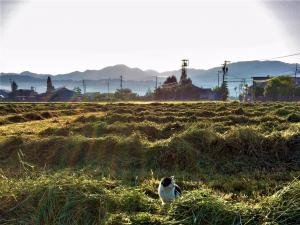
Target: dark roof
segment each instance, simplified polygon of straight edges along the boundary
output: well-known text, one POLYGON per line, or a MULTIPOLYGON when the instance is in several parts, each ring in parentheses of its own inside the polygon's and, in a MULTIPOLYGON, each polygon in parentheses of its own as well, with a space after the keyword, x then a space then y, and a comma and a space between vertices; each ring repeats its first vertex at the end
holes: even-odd
POLYGON ((166 100, 192 100, 209 99, 213 99, 214 97, 214 91, 208 88, 201 88, 196 86, 191 83, 186 83, 188 84, 180 84, 169 86, 164 86, 160 87, 157 91, 156 97, 159 99, 166 100))
POLYGON ((15 96, 28 96, 37 95, 37 94, 34 90, 26 89, 19 89, 14 92, 15 96))
POLYGON ((61 88, 58 88, 48 93, 44 93, 39 95, 39 100, 44 101, 49 101, 53 102, 60 101, 71 101, 77 97, 77 93, 64 87, 61 88))
POLYGON ((252 77, 253 80, 267 80, 273 78, 270 76, 259 76, 255 77, 252 77))
POLYGON ((86 92, 88 93, 84 93, 83 96, 92 97, 93 97, 100 94, 100 92, 86 92))
POLYGON ((207 88, 203 88, 196 86, 192 84, 191 83, 191 88, 198 91, 199 92, 204 94, 205 93, 206 94, 214 92, 211 90, 213 89, 207 88))

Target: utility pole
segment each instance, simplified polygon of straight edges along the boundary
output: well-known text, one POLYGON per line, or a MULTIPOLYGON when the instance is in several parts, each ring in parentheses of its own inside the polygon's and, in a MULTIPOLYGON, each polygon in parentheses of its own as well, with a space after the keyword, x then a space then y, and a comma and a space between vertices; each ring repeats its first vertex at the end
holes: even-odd
MULTIPOLYGON (((296 63, 296 65, 294 77, 295 87, 297 86, 297 75, 300 71, 298 67, 298 63, 296 63)), ((294 88, 293 93, 293 100, 295 100, 296 99, 295 92, 296 91, 294 88)))
POLYGON ((120 79, 120 88, 122 91, 123 87, 123 76, 121 74, 120 79))
POLYGON ((230 61, 225 60, 224 63, 223 65, 222 63, 222 71, 223 73, 222 80, 223 84, 228 73, 228 65, 227 65, 230 61))
POLYGON ((222 92, 221 97, 223 101, 226 101, 228 96, 228 85, 226 80, 225 79, 228 73, 228 68, 227 63, 231 62, 226 60, 225 59, 224 64, 222 64, 222 79, 221 92, 221 94, 222 92))
POLYGON ((83 88, 83 93, 86 94, 86 85, 85 80, 82 80, 83 88))
POLYGON ((110 78, 108 78, 107 83, 107 99, 109 99, 109 92, 110 82, 110 78))
POLYGON ((219 82, 219 76, 222 71, 218 70, 218 87, 220 87, 219 82))
POLYGON ((299 72, 298 63, 296 63, 295 76, 295 82, 296 84, 297 74, 299 72))

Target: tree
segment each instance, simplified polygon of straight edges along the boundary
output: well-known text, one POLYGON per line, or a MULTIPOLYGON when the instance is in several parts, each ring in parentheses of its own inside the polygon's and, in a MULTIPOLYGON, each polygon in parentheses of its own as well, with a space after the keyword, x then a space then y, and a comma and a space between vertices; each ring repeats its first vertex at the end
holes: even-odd
POLYGON ((152 89, 149 88, 145 94, 144 98, 147 100, 153 100, 154 96, 154 92, 150 90, 152 89))
POLYGON ((177 79, 175 75, 171 75, 173 76, 169 76, 164 82, 164 84, 166 84, 177 83, 177 79))
POLYGON ((13 93, 17 91, 18 87, 18 86, 14 80, 11 84, 11 90, 13 93))
POLYGON ((229 94, 228 85, 226 81, 224 81, 221 86, 221 99, 222 101, 226 101, 228 97, 229 94))
POLYGON ((300 96, 300 86, 299 86, 295 88, 295 93, 294 91, 295 97, 297 97, 299 100, 300 96))
POLYGON ((81 95, 81 91, 82 92, 80 88, 81 87, 76 87, 72 90, 76 93, 77 96, 81 95))
POLYGON ((273 100, 290 100, 292 99, 296 89, 295 82, 293 77, 285 76, 280 76, 271 79, 268 81, 264 89, 264 96, 268 98, 266 99, 273 100))
POLYGON ((132 92, 132 90, 128 88, 123 88, 125 89, 117 89, 114 94, 114 98, 117 100, 136 100, 138 96, 137 95, 137 94, 132 92))
POLYGON ((224 83, 222 83, 221 87, 215 87, 213 90, 216 94, 217 99, 224 101, 226 101, 229 95, 229 92, 226 80, 224 83))
POLYGON ((103 98, 100 93, 96 93, 94 97, 94 101, 99 101, 103 100, 103 98))
POLYGON ((258 99, 259 97, 264 96, 264 88, 259 86, 255 86, 253 89, 254 100, 258 99))

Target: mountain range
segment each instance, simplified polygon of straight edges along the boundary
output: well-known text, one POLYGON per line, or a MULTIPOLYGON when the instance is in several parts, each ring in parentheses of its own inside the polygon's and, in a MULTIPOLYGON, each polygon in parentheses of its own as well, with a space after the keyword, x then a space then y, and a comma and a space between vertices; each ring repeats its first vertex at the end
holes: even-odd
MULTIPOLYGON (((53 75, 51 74, 38 74, 27 71, 20 73, 1 73, 0 88, 9 88, 10 80, 15 80, 18 84, 20 88, 27 88, 31 85, 36 87, 38 91, 44 91, 46 87, 45 81, 48 76, 52 78, 54 85, 65 86, 70 88, 81 85, 83 79, 87 82, 87 91, 106 91, 107 79, 111 79, 111 91, 118 88, 120 76, 122 75, 124 80, 124 85, 129 87, 141 94, 146 92, 150 88, 154 89, 155 83, 155 77, 158 76, 160 83, 163 82, 166 76, 175 75, 179 78, 181 73, 180 69, 171 71, 159 72, 152 70, 142 70, 138 68, 131 68, 125 65, 119 64, 120 65, 111 66, 98 70, 75 71, 70 73, 53 75)), ((237 81, 244 79, 250 84, 252 76, 264 76, 269 75, 273 76, 284 75, 293 75, 295 72, 295 64, 291 64, 279 61, 243 61, 229 64, 228 81, 237 81)), ((214 87, 218 84, 217 78, 218 72, 221 68, 221 66, 212 68, 206 70, 202 69, 196 69, 192 68, 188 69, 188 75, 192 80, 195 85, 210 88, 214 87)), ((238 85, 237 82, 229 83, 230 89, 238 85)))

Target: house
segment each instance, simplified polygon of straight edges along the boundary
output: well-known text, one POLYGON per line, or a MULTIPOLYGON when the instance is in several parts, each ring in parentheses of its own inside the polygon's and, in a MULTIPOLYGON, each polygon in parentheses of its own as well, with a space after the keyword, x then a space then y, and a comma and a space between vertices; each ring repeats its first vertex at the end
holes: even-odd
POLYGON ((35 91, 34 87, 31 87, 31 89, 20 89, 14 90, 7 95, 7 100, 15 101, 32 102, 37 100, 38 93, 35 91))
POLYGON ((269 76, 264 76, 260 77, 252 77, 253 81, 253 87, 264 88, 266 85, 268 80, 269 80, 273 77, 269 76))
POLYGON ((199 94, 199 99, 204 100, 215 100, 217 99, 217 95, 212 89, 208 88, 198 88, 197 86, 199 94))
POLYGON ((2 89, 0 89, 0 100, 3 100, 7 98, 9 93, 9 91, 2 89))
POLYGON ((179 83, 174 75, 167 78, 163 85, 155 90, 155 98, 158 100, 183 100, 181 101, 188 100, 214 100, 218 99, 216 94, 213 90, 206 88, 202 88, 198 87, 193 84, 191 79, 187 77, 187 72, 188 60, 182 60, 182 70, 180 79, 179 83))
POLYGON ((249 89, 249 95, 250 93, 252 97, 251 99, 255 101, 261 101, 265 100, 264 93, 264 89, 267 83, 273 77, 269 76, 260 76, 262 77, 256 76, 258 77, 252 77, 253 81, 253 82, 252 86, 249 89))
POLYGON ((74 91, 70 90, 65 87, 61 87, 53 90, 51 92, 47 92, 39 95, 38 98, 39 101, 54 102, 58 102, 73 101, 77 101, 81 100, 77 93, 74 91))

